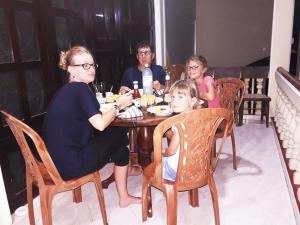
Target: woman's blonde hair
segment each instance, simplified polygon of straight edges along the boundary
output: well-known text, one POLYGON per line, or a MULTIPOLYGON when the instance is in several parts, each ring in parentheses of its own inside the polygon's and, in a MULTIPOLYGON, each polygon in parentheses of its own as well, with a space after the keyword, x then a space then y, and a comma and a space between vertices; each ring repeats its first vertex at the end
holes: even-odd
MULTIPOLYGON (((176 90, 181 91, 179 90, 185 91, 189 94, 191 98, 195 98, 199 99, 199 96, 198 87, 195 81, 191 79, 187 79, 183 80, 178 80, 172 85, 170 89, 170 93, 174 92, 176 90)), ((195 104, 193 107, 194 109, 198 107, 199 105, 200 104, 195 104)))
POLYGON ((85 54, 83 53, 89 54, 94 58, 90 50, 83 46, 75 46, 66 51, 61 51, 60 56, 59 63, 58 65, 61 69, 66 70, 67 70, 68 66, 72 64, 72 60, 75 55, 85 54))

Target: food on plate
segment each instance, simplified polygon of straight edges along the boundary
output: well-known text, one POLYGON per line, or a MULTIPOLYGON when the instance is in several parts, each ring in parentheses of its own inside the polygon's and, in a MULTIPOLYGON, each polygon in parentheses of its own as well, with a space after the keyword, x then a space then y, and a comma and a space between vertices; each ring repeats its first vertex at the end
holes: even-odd
POLYGON ((154 113, 158 114, 165 113, 169 112, 169 109, 162 107, 156 107, 154 111, 154 113))
POLYGON ((142 95, 140 105, 141 103, 141 106, 145 107, 149 105, 153 105, 155 102, 155 98, 157 98, 153 95, 145 94, 146 95, 142 95))
POLYGON ((120 96, 118 94, 114 94, 110 96, 107 96, 106 98, 106 102, 111 103, 116 101, 116 99, 120 96))
POLYGON ((148 112, 155 114, 158 116, 168 116, 172 114, 172 111, 170 107, 166 105, 162 105, 160 106, 153 106, 147 109, 148 112))

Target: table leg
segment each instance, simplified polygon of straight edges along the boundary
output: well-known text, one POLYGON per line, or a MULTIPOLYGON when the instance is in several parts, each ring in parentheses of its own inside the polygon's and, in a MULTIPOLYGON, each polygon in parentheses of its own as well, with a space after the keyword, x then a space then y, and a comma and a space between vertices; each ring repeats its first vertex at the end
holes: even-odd
POLYGON ((153 135, 154 127, 140 127, 137 136, 137 141, 138 159, 139 163, 142 167, 143 169, 148 165, 151 163, 151 154, 153 151, 153 135))
POLYGON ((112 173, 108 178, 102 181, 102 188, 107 189, 110 184, 115 181, 114 173, 112 173))

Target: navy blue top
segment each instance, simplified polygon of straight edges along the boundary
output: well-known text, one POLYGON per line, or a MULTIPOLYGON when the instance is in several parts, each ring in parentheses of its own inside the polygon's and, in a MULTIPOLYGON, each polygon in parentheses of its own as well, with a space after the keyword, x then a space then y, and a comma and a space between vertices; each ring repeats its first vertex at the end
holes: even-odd
MULTIPOLYGON (((139 89, 143 88, 142 77, 142 73, 138 68, 136 65, 125 70, 122 77, 121 86, 126 86, 130 88, 131 89, 133 89, 133 81, 138 81, 138 83, 139 89)), ((153 76, 153 81, 158 80, 161 84, 165 84, 165 76, 166 74, 164 70, 161 66, 157 65, 151 64, 150 68, 152 72, 153 76)))
POLYGON ((79 82, 71 82, 59 89, 53 98, 48 108, 44 123, 44 135, 45 143, 52 158, 61 176, 65 179, 73 177, 76 172, 81 173, 85 170, 86 164, 92 161, 93 154, 91 154, 92 150, 89 143, 92 137, 92 126, 89 122, 88 119, 99 112, 100 107, 94 93, 89 88, 87 84, 79 82))

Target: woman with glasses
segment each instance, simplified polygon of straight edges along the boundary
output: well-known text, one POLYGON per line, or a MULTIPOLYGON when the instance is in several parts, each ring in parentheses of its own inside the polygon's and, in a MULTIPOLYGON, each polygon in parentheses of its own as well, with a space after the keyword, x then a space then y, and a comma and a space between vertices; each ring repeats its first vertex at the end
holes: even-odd
POLYGON ((219 93, 215 85, 214 80, 211 76, 205 76, 205 72, 207 71, 207 61, 204 57, 200 55, 201 56, 192 56, 187 59, 186 64, 186 70, 187 76, 191 79, 195 80, 198 85, 199 91, 199 97, 202 99, 207 101, 209 109, 210 108, 216 108, 220 107, 220 104, 219 93))
POLYGON ((153 76, 153 86, 154 90, 160 90, 164 88, 165 80, 165 75, 166 75, 164 70, 161 66, 153 64, 152 62, 155 56, 155 54, 153 50, 153 48, 149 43, 145 42, 141 42, 137 44, 136 49, 136 57, 138 61, 138 65, 126 69, 123 75, 121 82, 120 93, 123 94, 131 90, 132 89, 133 91, 133 81, 138 81, 138 87, 139 89, 143 88, 142 73, 144 69, 146 64, 150 65, 150 68, 152 72, 153 76))
POLYGON ((100 169, 110 161, 114 163, 114 173, 119 199, 119 207, 126 207, 131 204, 140 203, 140 198, 129 195, 127 189, 127 172, 129 157, 127 131, 121 128, 109 126, 120 110, 132 104, 132 96, 128 94, 120 96, 117 100, 114 107, 102 115, 99 110, 100 106, 95 95, 90 89, 88 84, 94 81, 97 66, 91 53, 86 47, 76 46, 69 50, 61 53, 59 67, 67 71, 69 78, 69 82, 58 90, 52 100, 48 108, 44 123, 44 136, 46 145, 51 156, 61 176, 65 180, 69 180, 75 178, 80 177, 100 169), (100 131, 100 134, 94 137, 92 127, 100 131))

